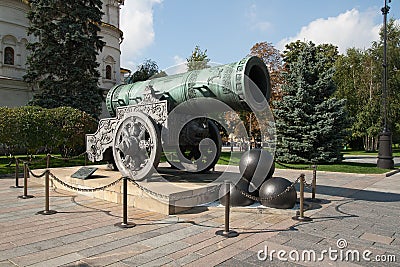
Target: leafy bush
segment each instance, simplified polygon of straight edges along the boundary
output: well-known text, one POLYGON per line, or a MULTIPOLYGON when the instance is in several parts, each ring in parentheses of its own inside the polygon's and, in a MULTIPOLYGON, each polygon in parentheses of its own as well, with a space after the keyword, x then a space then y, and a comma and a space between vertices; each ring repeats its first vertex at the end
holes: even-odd
POLYGON ((58 152, 65 156, 70 156, 74 154, 79 154, 85 150, 85 134, 90 133, 95 131, 97 127, 97 121, 86 113, 70 107, 63 107, 51 109, 47 109, 33 106, 26 106, 24 107, 12 108, 0 107, 0 143, 6 147, 8 153, 14 154, 17 151, 23 149, 32 154, 44 149, 48 152, 58 152))

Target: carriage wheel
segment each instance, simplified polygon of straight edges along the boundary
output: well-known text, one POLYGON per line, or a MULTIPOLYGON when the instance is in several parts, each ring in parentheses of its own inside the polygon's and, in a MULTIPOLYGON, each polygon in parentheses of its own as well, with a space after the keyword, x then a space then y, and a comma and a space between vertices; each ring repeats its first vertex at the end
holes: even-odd
POLYGON ((117 126, 114 140, 113 151, 115 162, 119 170, 124 176, 128 176, 136 180, 142 180, 152 174, 156 169, 160 161, 161 153, 160 133, 157 124, 150 117, 140 112, 134 112, 127 117, 121 120, 117 126))
MULTIPOLYGON (((221 152, 222 142, 218 127, 216 125, 213 121, 206 119, 207 126, 208 132, 201 141, 197 144, 191 144, 185 141, 181 142, 181 135, 180 138, 179 147, 179 151, 173 151, 167 159, 172 167, 190 172, 194 172, 198 173, 205 172, 213 168, 217 162, 220 156, 221 152), (213 141, 213 144, 209 143, 213 141)), ((190 132, 189 130, 188 137, 193 136, 197 133, 190 132)))

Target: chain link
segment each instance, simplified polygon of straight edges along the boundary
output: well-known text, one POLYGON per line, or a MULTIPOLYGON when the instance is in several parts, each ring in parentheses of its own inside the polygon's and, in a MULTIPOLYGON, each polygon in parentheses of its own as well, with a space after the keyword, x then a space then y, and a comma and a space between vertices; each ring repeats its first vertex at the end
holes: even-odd
POLYGON ((146 193, 156 198, 161 199, 167 199, 175 201, 193 198, 198 197, 205 195, 209 195, 210 193, 214 193, 215 191, 219 191, 220 185, 217 185, 210 189, 209 189, 205 192, 194 195, 191 195, 179 197, 172 197, 168 195, 161 194, 151 190, 139 184, 133 179, 129 177, 126 177, 128 180, 129 181, 135 186, 146 193))
POLYGON ((46 160, 47 158, 47 156, 44 156, 46 157, 40 159, 34 160, 26 161, 16 158, 17 161, 24 164, 30 164, 35 163, 46 160))
POLYGON ((92 192, 104 190, 119 183, 123 178, 122 177, 107 185, 95 188, 81 188, 73 186, 63 181, 50 172, 49 174, 51 178, 55 180, 57 182, 65 187, 66 187, 75 191, 84 192, 92 192))
POLYGON ((236 185, 235 184, 235 189, 239 191, 239 193, 240 193, 247 198, 251 199, 252 200, 261 202, 262 201, 266 201, 268 202, 276 199, 280 197, 291 190, 300 179, 300 178, 305 175, 300 175, 294 182, 283 191, 281 193, 268 197, 263 198, 254 196, 246 192, 241 189, 236 185))
POLYGON ((30 169, 28 165, 27 164, 27 169, 28 171, 32 176, 36 178, 40 178, 44 176, 48 171, 49 173, 49 170, 45 170, 42 174, 38 175, 34 174, 31 169, 30 169))
POLYGON ((76 159, 86 154, 87 153, 86 151, 78 155, 71 157, 68 158, 64 157, 58 157, 50 154, 50 158, 51 157, 55 159, 62 160, 69 160, 76 159))
POLYGON ((304 182, 305 187, 312 188, 313 186, 313 182, 309 183, 305 182, 307 181, 305 179, 304 182))

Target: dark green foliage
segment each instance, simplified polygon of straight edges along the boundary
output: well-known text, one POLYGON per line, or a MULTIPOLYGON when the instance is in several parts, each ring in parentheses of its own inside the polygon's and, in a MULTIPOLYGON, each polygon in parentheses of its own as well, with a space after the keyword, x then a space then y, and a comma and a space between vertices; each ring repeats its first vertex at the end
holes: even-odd
POLYGON ((13 154, 18 150, 25 149, 28 153, 33 154, 40 150, 44 149, 48 152, 59 152, 64 156, 80 153, 85 150, 85 134, 94 132, 97 128, 97 121, 86 113, 79 110, 68 107, 61 107, 53 109, 49 109, 33 106, 13 108, 0 107, 0 118, 3 118, 0 122, 0 143, 6 147, 9 153, 13 154))
POLYGON ((31 53, 28 57, 28 71, 24 78, 31 86, 33 90, 38 90, 30 104, 48 108, 53 108, 63 106, 69 106, 82 110, 96 118, 100 113, 102 98, 97 84, 100 75, 97 69, 99 65, 96 61, 96 57, 105 44, 98 35, 102 15, 101 8, 102 0, 30 0, 31 9, 27 14, 31 24, 27 33, 36 37, 36 41, 27 45, 31 53))
POLYGON ((332 79, 334 71, 334 63, 338 53, 335 46, 329 45, 316 46, 312 42, 306 43, 297 42, 288 45, 284 55, 286 72, 284 73, 285 83, 282 88, 283 94, 283 100, 274 102, 277 132, 277 159, 284 162, 311 163, 333 162, 341 160, 340 150, 343 145, 346 134, 347 120, 347 114, 345 110, 345 100, 339 100, 331 96, 337 90, 332 79))
POLYGON ((167 74, 163 71, 160 72, 158 66, 156 62, 149 59, 146 59, 142 64, 138 66, 137 70, 129 77, 127 83, 134 83, 140 81, 145 81, 149 79, 167 76, 167 74))

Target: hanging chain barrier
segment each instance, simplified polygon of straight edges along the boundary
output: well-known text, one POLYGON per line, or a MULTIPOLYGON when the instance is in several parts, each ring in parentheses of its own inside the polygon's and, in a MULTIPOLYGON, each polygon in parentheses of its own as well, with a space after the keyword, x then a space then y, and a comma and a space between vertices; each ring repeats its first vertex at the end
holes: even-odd
MULTIPOLYGON (((155 198, 173 201, 188 199, 209 195, 220 190, 221 185, 214 186, 206 191, 196 195, 192 195, 177 197, 167 195, 156 192, 138 183, 137 181, 130 177, 122 177, 106 185, 93 188, 83 188, 75 186, 63 181, 50 172, 49 168, 50 164, 50 157, 61 160, 75 159, 87 153, 85 152, 72 158, 66 158, 58 157, 47 154, 44 158, 34 161, 35 162, 46 160, 47 169, 42 174, 36 174, 28 167, 33 161, 27 162, 15 158, 16 168, 16 181, 18 178, 18 170, 20 160, 24 165, 24 195, 18 197, 23 198, 27 198, 34 197, 27 194, 27 178, 31 175, 36 178, 40 178, 45 176, 45 197, 46 201, 44 210, 38 213, 40 214, 47 215, 57 213, 49 209, 49 181, 51 181, 53 185, 53 180, 65 187, 71 190, 82 192, 91 192, 102 191, 117 184, 122 181, 124 182, 124 195, 127 187, 127 182, 129 182, 142 191, 155 198)), ((313 178, 311 183, 308 184, 303 173, 283 191, 277 194, 267 197, 256 197, 238 187, 235 183, 234 188, 245 197, 258 202, 265 201, 269 202, 279 198, 290 191, 300 180, 300 210, 296 216, 292 219, 303 220, 307 220, 311 218, 304 217, 304 187, 312 188, 312 200, 315 200, 316 174, 316 165, 309 166, 313 171, 313 178)), ((299 169, 278 162, 277 163, 287 168, 299 169)), ((124 221, 120 224, 125 227, 129 225, 124 218, 124 221)), ((126 202, 127 196, 124 196, 124 203, 126 202)), ((124 207, 124 214, 125 218, 126 212, 124 207)), ((226 229, 222 233, 225 235, 226 229)), ((310 168, 301 168, 305 170, 310 168)), ((242 179, 248 180, 242 177, 242 179)))
POLYGON ((305 167, 296 167, 290 166, 281 162, 276 160, 275 163, 283 167, 288 169, 299 170, 309 170, 311 169, 313 173, 312 176, 312 183, 310 184, 305 181, 305 186, 312 189, 312 196, 310 200, 309 198, 310 201, 319 202, 320 200, 315 198, 316 192, 316 188, 317 170, 317 166, 316 164, 305 167))
MULTIPOLYGON (((261 198, 263 197, 258 197, 254 196, 243 190, 236 185, 234 185, 236 190, 245 197, 255 201, 261 202, 262 201, 266 201, 268 202, 277 199, 291 190, 301 178, 305 174, 301 174, 296 180, 283 191, 277 194, 267 197, 261 198)), ((249 181, 243 177, 241 178, 247 181, 249 181)))
POLYGON ((32 172, 31 168, 30 170, 28 163, 27 165, 27 169, 30 174, 34 177, 36 178, 40 178, 44 176, 45 176, 46 172, 48 172, 48 170, 42 171, 44 172, 38 175, 32 172))
MULTIPOLYGON (((300 182, 300 198, 299 196, 300 201, 300 205, 299 209, 296 213, 296 216, 292 217, 292 219, 300 221, 309 221, 313 220, 309 217, 304 216, 304 189, 305 187, 309 187, 314 188, 314 178, 312 183, 311 184, 307 183, 305 178, 305 174, 301 174, 296 180, 283 191, 275 195, 268 197, 263 198, 254 196, 241 189, 236 185, 235 184, 235 189, 241 194, 245 197, 259 202, 264 201, 269 202, 279 198, 280 197, 286 193, 287 193, 298 183, 296 182, 300 182)), ((247 181, 249 181, 247 179, 243 178, 247 181)))
POLYGON ((79 158, 86 154, 87 153, 86 151, 78 155, 71 157, 60 157, 53 155, 50 154, 51 157, 55 159, 62 160, 71 160, 79 158))
POLYGON ((123 178, 123 177, 120 178, 114 181, 109 184, 100 187, 92 188, 82 188, 73 186, 63 181, 50 172, 50 177, 60 184, 69 189, 80 192, 92 192, 101 191, 113 186, 119 183, 123 178))
MULTIPOLYGON (((18 158, 14 156, 12 161, 11 159, 9 164, 11 167, 13 160, 15 163, 15 186, 12 186, 12 188, 20 188, 24 186, 19 186, 19 165, 21 164, 25 164, 29 165, 35 163, 41 162, 42 161, 46 161, 46 168, 50 168, 50 159, 52 158, 60 160, 68 161, 69 160, 76 159, 85 155, 85 167, 87 164, 87 155, 86 157, 87 152, 86 151, 78 155, 69 158, 65 157, 61 157, 55 156, 51 154, 47 154, 45 157, 32 160, 32 156, 31 159, 26 161, 27 160, 18 159, 18 158)), ((30 171, 33 176, 35 177, 35 175, 30 171)), ((40 176, 41 177, 36 177, 38 178, 42 177, 40 176)))
POLYGON ((205 192, 194 195, 183 196, 179 197, 173 197, 153 191, 141 185, 133 179, 129 177, 127 177, 128 181, 132 183, 135 186, 144 192, 158 199, 168 199, 174 201, 187 199, 204 196, 214 192, 219 191, 221 185, 217 185, 209 189, 205 192))

